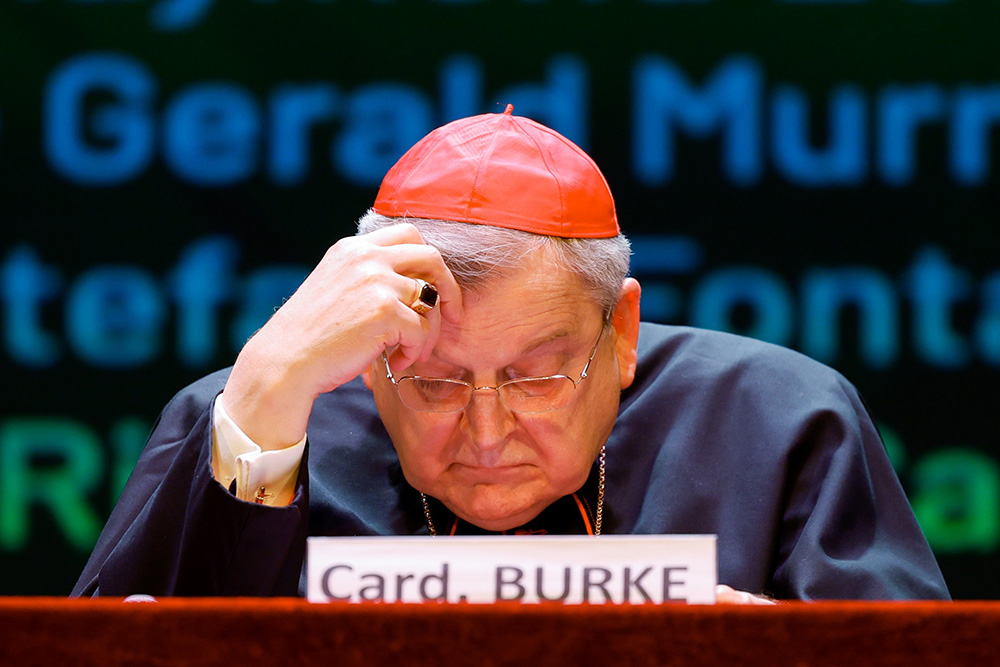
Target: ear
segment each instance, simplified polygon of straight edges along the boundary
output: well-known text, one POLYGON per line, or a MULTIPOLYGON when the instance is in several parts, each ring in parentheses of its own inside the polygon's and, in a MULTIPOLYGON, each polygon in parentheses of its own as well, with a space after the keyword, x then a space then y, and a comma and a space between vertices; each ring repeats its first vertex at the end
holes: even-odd
POLYGON ((626 389, 634 380, 637 364, 637 348, 640 318, 640 304, 641 288, 637 280, 630 277, 623 281, 619 299, 614 309, 612 317, 612 325, 616 332, 615 345, 620 374, 621 389, 626 389))
POLYGON ((378 356, 361 374, 365 386, 371 391, 373 391, 373 383, 375 372, 376 372, 375 367, 378 362, 378 356))

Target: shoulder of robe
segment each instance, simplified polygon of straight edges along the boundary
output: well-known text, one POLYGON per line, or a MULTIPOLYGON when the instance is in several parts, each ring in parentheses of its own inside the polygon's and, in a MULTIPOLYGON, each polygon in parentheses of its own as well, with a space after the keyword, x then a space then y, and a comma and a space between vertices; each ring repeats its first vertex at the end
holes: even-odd
POLYGON ((161 411, 154 429, 160 439, 181 439, 190 431, 192 427, 211 407, 216 397, 224 388, 232 368, 226 368, 203 377, 190 384, 177 392, 161 411))
POLYGON ((780 346, 739 335, 689 327, 642 323, 640 330, 636 381, 623 396, 623 403, 638 399, 648 392, 678 394, 719 400, 723 397, 764 405, 772 410, 807 404, 818 406, 856 402, 856 389, 837 371, 799 352, 780 346))

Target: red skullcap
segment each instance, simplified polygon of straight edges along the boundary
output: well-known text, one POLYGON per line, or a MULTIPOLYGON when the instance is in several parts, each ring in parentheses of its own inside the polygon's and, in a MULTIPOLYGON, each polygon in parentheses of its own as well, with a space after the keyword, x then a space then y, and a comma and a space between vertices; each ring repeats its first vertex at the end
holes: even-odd
POLYGON ((512 105, 502 114, 487 114, 456 120, 433 131, 408 150, 384 177, 372 210, 386 216, 428 218, 489 225, 566 238, 604 238, 617 236, 619 231, 613 198, 605 179, 592 159, 577 146, 555 131, 527 118, 512 115, 512 105))

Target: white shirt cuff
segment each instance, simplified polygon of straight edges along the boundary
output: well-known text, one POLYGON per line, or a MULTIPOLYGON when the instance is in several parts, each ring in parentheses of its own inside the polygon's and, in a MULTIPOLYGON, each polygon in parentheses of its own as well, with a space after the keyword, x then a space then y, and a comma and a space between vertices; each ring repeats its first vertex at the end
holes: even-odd
POLYGON ((305 435, 297 444, 278 450, 264 451, 245 434, 224 409, 220 395, 215 399, 213 417, 212 468, 215 479, 228 489, 236 481, 236 497, 245 501, 275 506, 285 506, 291 503, 306 441, 305 435))

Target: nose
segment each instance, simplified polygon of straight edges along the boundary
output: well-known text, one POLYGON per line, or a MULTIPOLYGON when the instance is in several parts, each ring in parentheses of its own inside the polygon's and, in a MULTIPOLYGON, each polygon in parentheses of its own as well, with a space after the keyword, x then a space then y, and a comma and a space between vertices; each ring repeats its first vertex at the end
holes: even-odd
POLYGON ((502 403, 496 390, 491 388, 484 388, 475 391, 469 403, 464 410, 462 418, 462 426, 463 430, 477 448, 484 451, 498 450, 515 427, 515 418, 511 411, 502 403))

